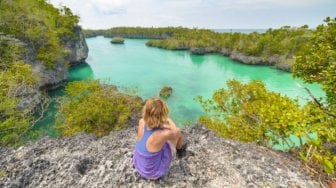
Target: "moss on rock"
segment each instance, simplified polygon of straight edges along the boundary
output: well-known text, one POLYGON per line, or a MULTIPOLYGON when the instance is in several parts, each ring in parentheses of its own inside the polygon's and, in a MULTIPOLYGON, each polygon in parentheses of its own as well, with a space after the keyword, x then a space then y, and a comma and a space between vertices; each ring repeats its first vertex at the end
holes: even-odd
POLYGON ((120 37, 113 37, 111 41, 112 44, 124 44, 124 38, 120 37))
POLYGON ((159 95, 161 96, 159 97, 167 98, 171 96, 173 91, 172 87, 170 86, 164 86, 160 91, 159 95))

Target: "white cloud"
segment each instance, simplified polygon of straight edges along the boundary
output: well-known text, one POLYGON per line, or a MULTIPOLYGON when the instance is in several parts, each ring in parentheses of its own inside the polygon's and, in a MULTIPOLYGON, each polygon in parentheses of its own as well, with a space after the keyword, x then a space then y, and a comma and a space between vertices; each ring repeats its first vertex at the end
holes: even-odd
POLYGON ((336 0, 237 0, 49 0, 52 4, 57 5, 62 4, 72 9, 74 13, 79 15, 81 18, 80 24, 85 28, 109 28, 115 26, 185 26, 190 27, 227 28, 260 28, 277 27, 283 25, 294 25, 313 24, 321 23, 324 17, 329 16, 334 16, 336 11, 336 0))

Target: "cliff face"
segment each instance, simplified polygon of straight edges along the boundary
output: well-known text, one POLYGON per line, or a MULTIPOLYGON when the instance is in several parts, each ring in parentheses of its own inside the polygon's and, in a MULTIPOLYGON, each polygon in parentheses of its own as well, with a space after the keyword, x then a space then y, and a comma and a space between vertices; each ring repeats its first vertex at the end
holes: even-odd
MULTIPOLYGON (((266 58, 254 56, 249 56, 239 52, 235 51, 230 51, 230 50, 226 48, 222 48, 220 52, 222 55, 227 56, 234 60, 238 61, 245 64, 260 65, 276 65, 282 62, 286 60, 282 57, 278 56, 274 56, 266 58)), ((286 71, 288 71, 289 70, 284 70, 286 71)), ((285 69, 281 69, 283 70, 285 69)))
MULTIPOLYGON (((42 63, 36 62, 32 62, 33 69, 36 73, 41 75, 41 80, 38 86, 47 90, 56 88, 64 84, 68 77, 68 65, 64 62, 56 62, 55 68, 51 69, 46 68, 42 63)), ((79 64, 85 61, 88 56, 88 48, 84 37, 81 31, 80 27, 75 27, 74 31, 76 35, 75 39, 64 41, 62 46, 63 46, 68 55, 66 60, 70 62, 70 66, 79 64)))
POLYGON ((108 136, 98 139, 91 135, 82 134, 72 137, 57 139, 45 138, 36 143, 24 146, 16 150, 0 147, 0 187, 129 187, 319 187, 318 183, 314 181, 302 170, 300 162, 287 156, 283 153, 274 151, 251 144, 243 144, 237 141, 227 140, 218 137, 212 132, 200 125, 195 125, 184 130, 184 134, 190 143, 185 156, 175 159, 168 174, 159 180, 153 181, 142 179, 132 167, 132 155, 135 142, 136 127, 134 122, 132 126, 117 132, 113 132, 108 136))
MULTIPOLYGON (((38 61, 36 57, 37 52, 28 44, 22 41, 5 34, 0 34, 0 42, 22 49, 22 52, 14 59, 18 60, 22 60, 27 63, 31 65, 35 76, 37 77, 39 81, 36 87, 30 88, 26 88, 19 92, 18 96, 20 99, 18 106, 18 110, 30 112, 36 110, 37 106, 41 103, 44 98, 39 89, 47 89, 47 90, 56 88, 64 84, 68 77, 68 65, 64 62, 55 62, 55 68, 49 69, 41 62, 38 61)), ((74 31, 76 35, 75 39, 66 41, 63 44, 64 49, 68 54, 67 59, 70 63, 70 65, 75 65, 85 61, 88 55, 88 48, 83 35, 81 31, 80 27, 75 27, 74 31)))
POLYGON ((70 63, 70 65, 75 65, 84 62, 88 56, 88 52, 89 50, 85 40, 85 38, 82 32, 80 27, 76 27, 74 30, 75 34, 76 34, 77 38, 73 40, 69 40, 64 42, 64 46, 68 52, 68 60, 70 63))

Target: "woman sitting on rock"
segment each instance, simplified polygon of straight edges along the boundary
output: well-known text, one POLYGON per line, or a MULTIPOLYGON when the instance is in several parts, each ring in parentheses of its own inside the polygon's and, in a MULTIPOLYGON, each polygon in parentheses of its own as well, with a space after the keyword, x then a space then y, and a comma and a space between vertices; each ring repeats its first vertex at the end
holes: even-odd
POLYGON ((147 100, 145 105, 143 108, 142 117, 139 121, 138 131, 137 136, 137 141, 135 147, 133 158, 133 162, 134 166, 141 176, 145 178, 154 180, 159 178, 166 174, 170 167, 172 161, 176 153, 176 149, 182 151, 186 148, 183 144, 183 137, 179 128, 177 128, 175 124, 172 120, 168 118, 169 112, 168 108, 164 101, 156 98, 152 98, 147 100))

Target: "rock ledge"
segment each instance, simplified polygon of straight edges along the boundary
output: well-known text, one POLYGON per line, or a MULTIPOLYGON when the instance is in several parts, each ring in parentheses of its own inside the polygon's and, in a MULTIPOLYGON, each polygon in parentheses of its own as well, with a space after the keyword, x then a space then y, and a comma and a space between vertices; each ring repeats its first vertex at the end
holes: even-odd
POLYGON ((274 151, 252 144, 244 144, 236 141, 219 138, 211 131, 198 124, 183 131, 190 143, 187 149, 187 155, 182 158, 176 158, 168 174, 159 180, 153 181, 142 179, 132 167, 132 153, 135 141, 136 127, 129 127, 117 132, 113 132, 108 136, 98 139, 92 135, 82 134, 71 137, 59 139, 45 138, 33 144, 29 144, 16 150, 0 147, 0 187, 129 187, 319 187, 318 183, 314 181, 302 170, 300 162, 287 156, 283 153, 274 151))

